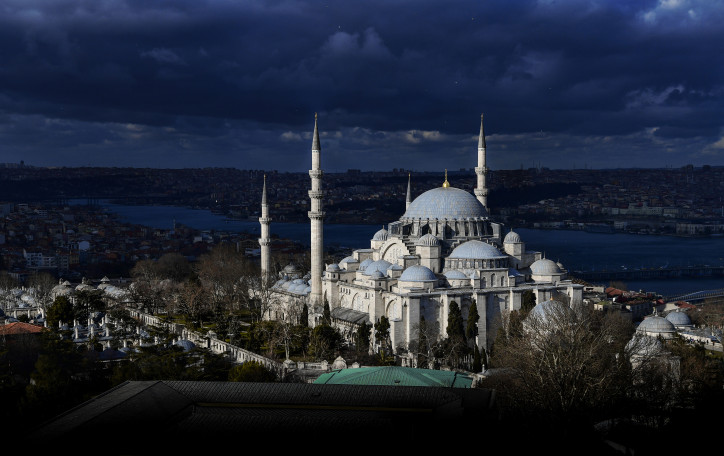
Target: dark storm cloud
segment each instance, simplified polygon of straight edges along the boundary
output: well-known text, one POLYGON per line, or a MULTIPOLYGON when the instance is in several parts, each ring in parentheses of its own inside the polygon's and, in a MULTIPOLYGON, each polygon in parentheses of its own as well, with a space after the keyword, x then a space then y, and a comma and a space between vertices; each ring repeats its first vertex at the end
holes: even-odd
POLYGON ((0 11, 0 136, 6 160, 35 164, 171 166, 221 166, 306 169, 313 112, 320 112, 325 167, 387 169, 394 167, 428 169, 474 167, 479 113, 485 111, 491 167, 505 168, 533 162, 552 167, 584 166, 657 166, 696 163, 724 164, 722 63, 716 43, 724 42, 722 3, 703 0, 627 1, 368 1, 364 2, 276 1, 77 1, 7 0, 0 11))

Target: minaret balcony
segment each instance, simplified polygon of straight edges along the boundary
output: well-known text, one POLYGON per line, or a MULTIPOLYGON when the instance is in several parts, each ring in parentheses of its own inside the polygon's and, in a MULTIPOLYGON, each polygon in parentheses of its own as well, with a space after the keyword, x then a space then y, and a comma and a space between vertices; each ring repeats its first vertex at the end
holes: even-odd
POLYGON ((270 239, 268 239, 260 238, 258 241, 261 247, 262 246, 268 246, 272 244, 272 240, 270 239))
POLYGON ((318 191, 313 190, 309 190, 308 193, 309 197, 313 199, 322 199, 324 195, 324 192, 321 190, 316 190, 318 191))
POLYGON ((474 189, 474 194, 477 196, 487 196, 488 194, 488 190, 487 188, 479 189, 481 188, 478 188, 474 189))
POLYGON ((325 211, 309 211, 308 214, 309 218, 313 220, 319 220, 323 219, 325 215, 325 211))
POLYGON ((323 171, 321 170, 309 170, 309 174, 310 178, 317 179, 321 178, 323 175, 323 171))
POLYGON ((259 219, 259 223, 264 224, 270 223, 272 220, 272 218, 268 217, 260 217, 259 219))
POLYGON ((487 166, 482 166, 484 167, 475 167, 475 173, 478 174, 483 174, 487 173, 488 170, 487 166))

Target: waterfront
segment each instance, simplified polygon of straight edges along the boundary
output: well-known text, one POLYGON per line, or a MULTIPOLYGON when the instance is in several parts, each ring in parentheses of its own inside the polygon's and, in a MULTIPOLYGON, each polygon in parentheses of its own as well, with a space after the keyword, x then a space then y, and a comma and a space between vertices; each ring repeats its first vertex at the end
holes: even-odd
MULTIPOLYGON (((706 264, 713 266, 724 265, 724 240, 720 237, 700 238, 623 234, 605 234, 580 231, 524 229, 516 229, 529 250, 540 251, 548 258, 560 262, 570 271, 590 271, 601 270, 673 267, 682 267, 706 264)), ((223 216, 208 211, 174 206, 127 206, 101 201, 101 206, 128 222, 163 229, 172 229, 174 221, 195 229, 250 233, 256 237, 260 234, 260 226, 256 220, 228 220, 223 216)), ((381 226, 375 225, 338 225, 326 224, 324 228, 325 245, 351 249, 369 247, 369 240, 381 226)), ((683 278, 671 280, 639 280, 626 282, 629 288, 655 291, 665 295, 724 287, 724 280, 708 278, 694 279, 683 278)), ((301 223, 271 223, 271 234, 294 240, 309 246, 310 233, 309 224, 301 223)))

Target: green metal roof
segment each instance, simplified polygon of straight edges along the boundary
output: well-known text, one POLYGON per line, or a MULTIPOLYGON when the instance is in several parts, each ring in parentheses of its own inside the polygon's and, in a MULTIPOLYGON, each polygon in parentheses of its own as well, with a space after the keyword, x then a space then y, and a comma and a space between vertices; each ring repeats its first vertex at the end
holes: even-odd
POLYGON ((473 380, 471 376, 459 372, 422 369, 394 366, 379 366, 377 367, 367 367, 336 370, 323 374, 315 380, 314 384, 336 384, 359 385, 396 386, 417 386, 463 388, 470 388, 473 380))

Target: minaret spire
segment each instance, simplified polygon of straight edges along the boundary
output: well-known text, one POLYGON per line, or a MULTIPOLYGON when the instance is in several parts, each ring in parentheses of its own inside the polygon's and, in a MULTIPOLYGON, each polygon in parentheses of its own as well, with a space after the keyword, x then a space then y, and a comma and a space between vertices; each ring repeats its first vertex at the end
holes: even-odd
POLYGON ((322 305, 323 232, 323 220, 325 214, 322 209, 322 200, 323 196, 322 185, 322 180, 323 172, 320 165, 321 159, 321 148, 319 138, 317 114, 315 112, 315 119, 312 149, 312 168, 309 172, 311 180, 311 188, 309 195, 311 202, 311 210, 307 213, 310 219, 311 229, 311 276, 310 283, 311 287, 310 300, 310 305, 322 305))
POLYGON ((478 165, 475 169, 477 177, 477 186, 474 192, 478 200, 481 204, 487 208, 487 200, 488 190, 486 186, 486 176, 487 172, 486 159, 486 144, 483 120, 483 114, 481 114, 481 120, 478 147, 478 165))
POLYGON ((266 286, 270 272, 270 249, 271 241, 269 233, 269 229, 271 220, 268 213, 266 181, 266 175, 264 175, 263 187, 261 205, 261 216, 259 219, 261 226, 261 237, 259 241, 261 253, 261 275, 264 286, 265 284, 266 286))
POLYGON ((408 173, 408 182, 406 200, 406 210, 408 209, 412 201, 411 194, 411 173, 408 173))
POLYGON ((316 111, 315 113, 315 122, 314 127, 313 138, 312 151, 320 151, 321 153, 321 148, 319 139, 318 126, 318 119, 316 111))

